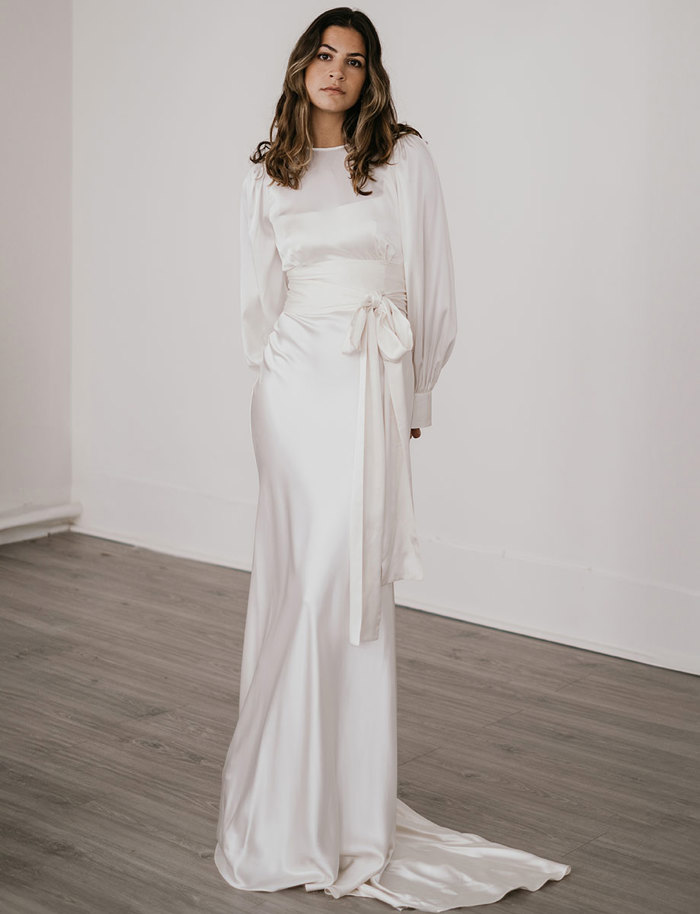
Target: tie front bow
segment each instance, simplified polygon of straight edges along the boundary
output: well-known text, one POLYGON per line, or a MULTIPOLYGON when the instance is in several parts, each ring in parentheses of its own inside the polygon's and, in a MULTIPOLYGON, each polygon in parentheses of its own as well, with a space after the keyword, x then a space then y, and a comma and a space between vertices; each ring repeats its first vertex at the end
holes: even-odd
POLYGON ((360 350, 365 342, 370 343, 366 338, 369 331, 368 321, 373 320, 377 347, 385 360, 394 362, 398 361, 413 348, 413 336, 411 326, 407 316, 383 291, 374 290, 367 294, 363 302, 355 311, 349 325, 342 352, 347 353, 360 350))

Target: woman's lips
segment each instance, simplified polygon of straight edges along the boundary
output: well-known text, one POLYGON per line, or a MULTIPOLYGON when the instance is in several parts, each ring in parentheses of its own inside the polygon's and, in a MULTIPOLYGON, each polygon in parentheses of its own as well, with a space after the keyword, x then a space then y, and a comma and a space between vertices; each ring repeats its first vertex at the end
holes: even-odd
POLYGON ((344 94, 344 90, 329 87, 321 90, 334 94, 344 94))

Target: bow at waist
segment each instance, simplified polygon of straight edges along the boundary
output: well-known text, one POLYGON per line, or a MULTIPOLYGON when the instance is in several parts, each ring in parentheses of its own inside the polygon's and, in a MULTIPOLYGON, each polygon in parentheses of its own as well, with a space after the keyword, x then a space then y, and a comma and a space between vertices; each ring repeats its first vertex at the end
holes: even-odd
POLYGON ((363 260, 337 260, 295 267, 287 272, 288 295, 284 310, 294 313, 312 314, 330 310, 348 309, 349 319, 341 353, 359 359, 358 408, 350 510, 349 551, 349 638, 353 645, 378 639, 382 605, 382 585, 398 580, 421 579, 423 574, 415 527, 409 446, 413 383, 412 353, 413 334, 406 310, 406 296, 403 264, 363 260))

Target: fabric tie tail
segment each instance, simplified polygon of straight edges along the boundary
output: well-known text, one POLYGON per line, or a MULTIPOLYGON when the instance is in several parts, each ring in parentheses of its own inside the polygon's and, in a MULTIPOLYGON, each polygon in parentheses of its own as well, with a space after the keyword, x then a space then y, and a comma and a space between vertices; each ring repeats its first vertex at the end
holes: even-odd
POLYGON ((423 578, 415 528, 409 454, 410 419, 402 358, 413 349, 413 335, 407 315, 382 291, 375 290, 368 293, 352 315, 342 349, 343 354, 360 354, 357 429, 351 495, 350 524, 350 593, 349 638, 353 645, 378 639, 382 607, 382 585, 398 580, 423 578))

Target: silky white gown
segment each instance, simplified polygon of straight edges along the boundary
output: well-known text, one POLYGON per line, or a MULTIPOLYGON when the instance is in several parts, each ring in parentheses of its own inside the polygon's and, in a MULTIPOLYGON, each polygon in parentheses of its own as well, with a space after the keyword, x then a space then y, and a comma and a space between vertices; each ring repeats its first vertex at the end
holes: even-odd
POLYGON ((571 872, 567 865, 435 824, 398 799, 394 610, 394 581, 423 577, 414 523, 410 467, 410 428, 431 425, 431 392, 453 348, 457 328, 452 255, 442 189, 431 152, 425 140, 410 134, 399 139, 390 164, 375 170, 371 196, 356 196, 344 165, 345 147, 318 148, 298 190, 271 185, 260 164, 251 166, 243 184, 241 207, 241 279, 243 344, 247 362, 256 373, 251 406, 252 435, 259 476, 259 495, 240 684, 239 715, 224 765, 215 860, 223 879, 238 889, 268 892, 299 885, 337 897, 349 894, 375 898, 396 907, 434 912, 494 902, 514 888, 536 889, 571 872))

